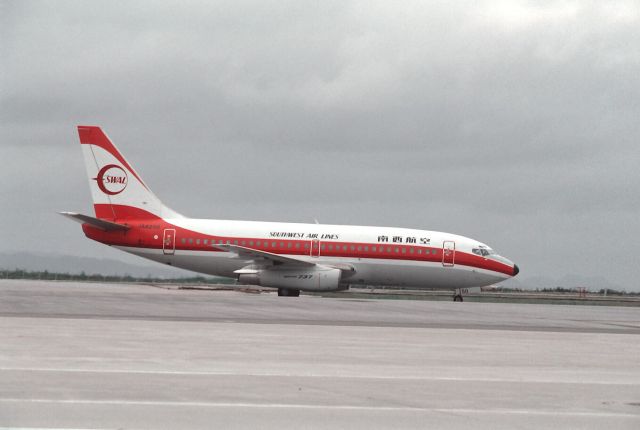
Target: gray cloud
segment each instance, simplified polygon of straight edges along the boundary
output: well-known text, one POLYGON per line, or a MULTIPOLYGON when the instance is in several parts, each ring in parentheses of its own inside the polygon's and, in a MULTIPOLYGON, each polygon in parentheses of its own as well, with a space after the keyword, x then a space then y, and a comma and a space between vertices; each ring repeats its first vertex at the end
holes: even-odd
POLYGON ((451 231, 484 240, 521 264, 523 276, 602 275, 629 288, 636 288, 635 245, 628 239, 640 234, 639 170, 640 104, 640 7, 634 2, 433 2, 296 2, 132 2, 3 2, 0 26, 2 66, 0 77, 0 156, 6 160, 0 194, 11 209, 2 211, 2 250, 45 250, 97 256, 110 252, 85 240, 79 231, 54 215, 54 210, 90 210, 90 201, 75 130, 77 123, 101 124, 160 197, 179 211, 192 216, 295 221, 393 225, 451 231))

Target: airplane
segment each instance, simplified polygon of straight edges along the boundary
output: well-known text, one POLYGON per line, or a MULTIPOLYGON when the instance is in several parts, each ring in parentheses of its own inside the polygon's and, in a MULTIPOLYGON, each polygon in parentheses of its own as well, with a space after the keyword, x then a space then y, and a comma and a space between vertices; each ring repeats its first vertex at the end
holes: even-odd
POLYGON ((80 223, 87 238, 163 264, 211 275, 234 278, 241 284, 258 285, 277 289, 279 296, 299 296, 300 291, 311 292, 343 291, 352 286, 392 286, 419 289, 452 289, 454 301, 463 301, 462 294, 470 289, 478 289, 517 276, 519 267, 484 243, 463 236, 441 232, 405 228, 199 219, 188 218, 167 207, 155 195, 99 126, 77 126, 96 216, 70 212, 59 212, 80 223))

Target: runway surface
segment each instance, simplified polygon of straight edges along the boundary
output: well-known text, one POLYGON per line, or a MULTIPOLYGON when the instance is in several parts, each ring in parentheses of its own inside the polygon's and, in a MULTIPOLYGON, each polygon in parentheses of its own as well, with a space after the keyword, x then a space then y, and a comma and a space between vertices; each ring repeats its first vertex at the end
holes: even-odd
POLYGON ((618 307, 472 303, 390 300, 363 300, 302 296, 297 298, 235 292, 166 290, 147 286, 18 281, 0 280, 0 428, 280 428, 454 428, 496 429, 529 428, 595 428, 640 429, 640 309, 618 307))

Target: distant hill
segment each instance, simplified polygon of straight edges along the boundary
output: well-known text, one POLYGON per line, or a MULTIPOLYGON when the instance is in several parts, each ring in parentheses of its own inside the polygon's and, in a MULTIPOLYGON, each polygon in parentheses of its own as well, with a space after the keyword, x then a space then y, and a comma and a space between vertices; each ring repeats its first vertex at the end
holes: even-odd
POLYGON ((152 262, 147 265, 135 265, 116 260, 53 254, 41 254, 21 252, 15 253, 0 253, 0 269, 12 270, 17 269, 22 269, 30 271, 41 271, 46 270, 52 272, 78 274, 82 272, 89 274, 100 274, 108 276, 122 276, 129 275, 133 277, 145 277, 149 276, 163 278, 194 277, 194 272, 183 270, 152 262))
POLYGON ((509 288, 519 288, 529 290, 548 288, 554 288, 558 287, 575 289, 581 287, 591 291, 596 291, 603 289, 624 290, 625 288, 619 285, 609 281, 603 277, 592 277, 569 274, 559 278, 555 278, 547 276, 534 276, 522 278, 518 277, 499 283, 498 285, 509 288))

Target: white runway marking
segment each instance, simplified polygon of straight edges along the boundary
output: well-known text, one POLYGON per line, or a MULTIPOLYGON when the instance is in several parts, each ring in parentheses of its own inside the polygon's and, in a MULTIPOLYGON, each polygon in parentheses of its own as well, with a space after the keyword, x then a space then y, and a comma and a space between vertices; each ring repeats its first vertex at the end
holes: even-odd
POLYGON ((0 371, 20 371, 43 372, 76 373, 134 374, 149 375, 171 375, 194 376, 237 376, 260 377, 286 377, 319 378, 351 379, 386 380, 409 380, 432 381, 457 381, 480 382, 507 382, 530 383, 580 384, 597 385, 616 385, 627 386, 640 385, 640 381, 615 381, 617 382, 578 380, 559 380, 557 375, 546 378, 526 379, 521 376, 510 378, 492 378, 488 377, 480 378, 476 377, 472 378, 444 376, 399 376, 320 374, 303 374, 272 372, 236 372, 214 371, 187 371, 153 370, 107 369, 80 369, 46 368, 0 367, 0 371))
MULTIPOLYGON (((61 430, 61 428, 59 427, 4 427, 0 427, 0 430, 61 430)), ((64 430, 108 430, 105 428, 106 429, 96 428, 64 428, 64 430)))
POLYGON ((266 409, 270 408, 289 409, 343 410, 350 411, 382 411, 415 412, 463 414, 478 414, 487 415, 491 414, 506 415, 527 415, 585 417, 640 418, 637 414, 602 412, 556 411, 509 409, 476 409, 454 408, 433 408, 386 406, 333 405, 295 404, 267 403, 223 402, 159 401, 109 400, 65 399, 31 399, 6 398, 0 399, 0 403, 37 403, 91 405, 154 406, 175 406, 198 407, 229 408, 253 408, 266 409))

